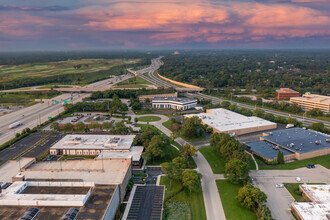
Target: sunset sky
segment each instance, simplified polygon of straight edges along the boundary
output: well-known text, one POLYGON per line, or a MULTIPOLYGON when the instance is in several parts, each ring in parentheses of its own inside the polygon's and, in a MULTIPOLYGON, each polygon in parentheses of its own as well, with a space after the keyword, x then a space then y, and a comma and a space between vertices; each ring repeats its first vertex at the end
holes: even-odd
POLYGON ((179 48, 210 48, 214 49, 233 48, 330 48, 330 0, 211 0, 124 0, 120 1, 110 0, 6 0, 0 0, 0 51, 21 50, 49 50, 92 49, 140 49, 179 48))

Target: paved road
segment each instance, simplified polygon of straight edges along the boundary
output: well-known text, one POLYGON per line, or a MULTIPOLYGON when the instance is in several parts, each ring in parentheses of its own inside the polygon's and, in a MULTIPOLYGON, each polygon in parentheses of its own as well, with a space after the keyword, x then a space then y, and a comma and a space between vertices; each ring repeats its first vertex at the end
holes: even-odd
POLYGON ((295 200, 285 188, 276 188, 274 185, 284 183, 296 183, 296 177, 300 177, 303 183, 330 183, 330 171, 327 169, 317 164, 315 169, 300 168, 293 170, 254 170, 250 171, 250 177, 254 179, 253 184, 266 194, 268 198, 267 204, 271 211, 272 215, 275 219, 293 219, 293 215, 289 212, 291 203, 295 200))
MULTIPOLYGON (((289 117, 295 118, 299 121, 305 122, 304 123, 304 125, 308 126, 312 122, 320 122, 324 123, 324 125, 329 127, 330 126, 330 122, 325 121, 317 119, 306 118, 301 116, 299 116, 292 114, 285 113, 273 110, 271 110, 264 108, 258 107, 258 109, 261 109, 265 111, 266 112, 274 114, 283 116, 288 118, 289 117)), ((209 99, 213 101, 218 104, 223 101, 227 101, 238 106, 243 107, 254 110, 255 108, 256 107, 252 106, 236 102, 232 101, 225 100, 211 96, 199 93, 194 94, 192 93, 186 93, 186 96, 192 98, 194 97, 201 98, 209 99)))

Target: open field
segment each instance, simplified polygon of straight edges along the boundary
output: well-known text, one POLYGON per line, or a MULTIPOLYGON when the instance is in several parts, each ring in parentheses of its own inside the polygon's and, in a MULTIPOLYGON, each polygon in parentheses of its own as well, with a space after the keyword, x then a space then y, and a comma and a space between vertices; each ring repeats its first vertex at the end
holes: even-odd
POLYGON ((25 105, 27 106, 31 104, 35 103, 35 99, 49 99, 57 96, 61 94, 60 92, 54 91, 37 92, 23 91, 25 92, 9 93, 0 93, 0 103, 3 105, 25 105))
POLYGON ((142 122, 153 122, 161 120, 161 118, 157 116, 142 116, 144 117, 139 117, 138 120, 142 122))
POLYGON ((296 168, 306 167, 306 165, 311 164, 319 164, 327 168, 328 169, 330 169, 330 154, 328 155, 322 156, 308 159, 304 160, 296 160, 292 162, 287 163, 278 165, 266 165, 261 162, 261 160, 257 159, 257 161, 259 164, 259 169, 262 170, 273 170, 271 169, 285 170, 298 169, 296 168))
MULTIPOLYGON (((202 191, 195 193, 194 192, 190 193, 190 192, 186 190, 182 190, 184 191, 180 192, 169 200, 171 202, 177 201, 178 202, 188 204, 190 209, 191 219, 194 220, 206 220, 206 215, 205 211, 203 195, 202 191)), ((181 185, 178 181, 170 181, 166 176, 162 176, 164 177, 161 177, 161 185, 166 185, 165 200, 169 199, 167 198, 180 190, 182 186, 181 185)), ((173 208, 168 210, 167 209, 169 216, 174 216, 176 212, 181 211, 175 208, 179 208, 181 209, 183 207, 173 206, 169 206, 173 208)), ((166 206, 167 204, 165 202, 165 209, 166 211, 166 206)), ((184 207, 184 208, 188 208, 188 207, 184 207)), ((168 218, 163 218, 166 219, 168 218)))
POLYGON ((249 210, 241 205, 237 200, 236 197, 238 193, 238 191, 241 186, 242 185, 235 185, 231 183, 226 180, 216 180, 216 182, 220 196, 225 214, 227 220, 234 220, 238 219, 251 220, 256 220, 257 218, 254 212, 249 210))
POLYGON ((149 86, 147 85, 152 85, 152 84, 145 80, 140 77, 135 77, 128 79, 119 83, 114 86, 116 88, 145 88, 149 86))
POLYGON ((114 59, 84 59, 80 60, 72 60, 39 64, 29 64, 10 66, 3 66, 0 69, 0 89, 10 89, 30 86, 50 84, 58 83, 65 84, 84 85, 88 83, 103 79, 111 75, 121 74, 123 70, 122 70, 121 66, 127 65, 138 62, 138 60, 114 59))

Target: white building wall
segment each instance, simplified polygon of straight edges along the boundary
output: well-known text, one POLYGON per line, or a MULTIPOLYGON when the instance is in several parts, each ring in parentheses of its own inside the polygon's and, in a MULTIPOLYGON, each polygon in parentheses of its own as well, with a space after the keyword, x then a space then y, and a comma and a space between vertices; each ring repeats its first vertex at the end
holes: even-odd
POLYGON ((109 204, 105 213, 103 217, 103 220, 110 220, 114 219, 115 215, 120 203, 120 191, 118 186, 117 186, 109 204))

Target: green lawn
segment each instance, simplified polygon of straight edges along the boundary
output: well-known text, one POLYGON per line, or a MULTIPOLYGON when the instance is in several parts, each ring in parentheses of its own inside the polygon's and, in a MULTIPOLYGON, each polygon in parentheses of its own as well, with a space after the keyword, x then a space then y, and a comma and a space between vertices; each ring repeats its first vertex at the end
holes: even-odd
POLYGON ((203 147, 198 150, 203 154, 203 155, 208 162, 210 166, 212 169, 213 173, 217 174, 221 174, 225 173, 225 160, 220 153, 214 150, 211 146, 206 146, 208 147, 203 147))
POLYGON ((231 183, 226 180, 216 180, 216 182, 220 196, 225 214, 227 220, 236 220, 240 219, 249 220, 256 220, 257 218, 254 212, 244 207, 237 201, 236 197, 238 193, 238 191, 241 186, 242 185, 235 185, 231 183))
POLYGON ((60 92, 56 91, 41 92, 23 91, 22 92, 8 93, 0 93, 0 103, 6 105, 23 105, 28 106, 32 103, 36 104, 35 103, 35 99, 49 99, 57 96, 61 94, 60 92))
POLYGON ((138 121, 143 122, 153 122, 161 120, 161 118, 157 116, 142 116, 144 117, 140 117, 139 116, 138 121))
POLYGON ((160 165, 161 163, 168 162, 172 161, 172 160, 180 155, 180 152, 177 150, 172 146, 168 146, 164 149, 163 149, 165 152, 165 156, 162 158, 149 161, 147 161, 147 165, 160 165))
MULTIPOLYGON (((190 209, 191 217, 192 220, 206 220, 206 216, 204 202, 202 191, 197 193, 191 193, 188 191, 184 190, 169 200, 171 202, 176 201, 181 202, 188 203, 190 209)), ((165 194, 165 200, 174 193, 179 191, 181 189, 181 185, 178 181, 174 181, 172 180, 170 184, 170 182, 166 176, 162 176, 164 177, 161 177, 161 185, 165 185, 166 189, 165 194)), ((172 213, 178 212, 178 210, 172 210, 171 208, 170 213, 174 214, 172 213)), ((165 210, 166 208, 166 203, 165 205, 165 210)))
MULTIPOLYGON (((301 183, 284 183, 284 185, 289 192, 294 198, 297 202, 303 201, 303 197, 302 197, 301 193, 298 193, 298 194, 294 191, 299 191, 299 185, 303 184, 301 183)), ((324 185, 324 183, 306 183, 309 185, 324 185)))
POLYGON ((162 123, 162 125, 166 127, 167 129, 171 130, 171 128, 172 122, 170 118, 169 120, 162 123))
POLYGON ((288 170, 295 169, 303 167, 306 167, 306 165, 311 164, 319 164, 329 169, 330 169, 330 154, 328 155, 322 156, 308 159, 304 160, 298 160, 291 162, 274 166, 270 166, 268 165, 262 164, 260 160, 257 160, 259 164, 259 169, 262 170, 273 169, 288 170))

